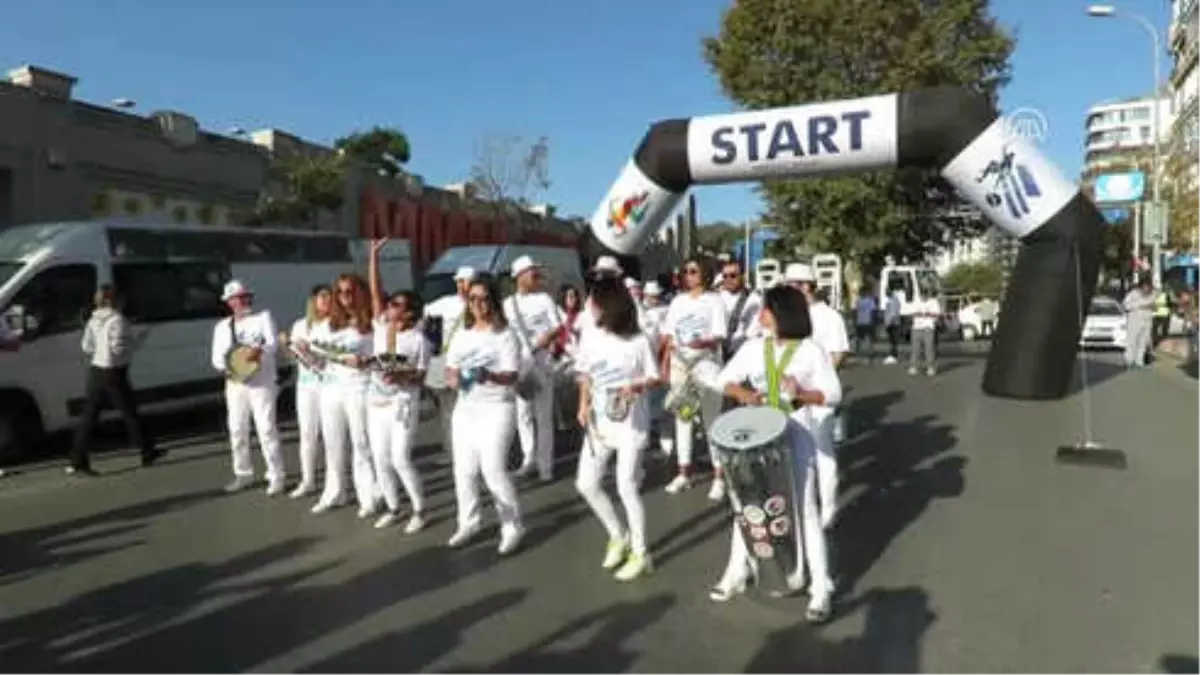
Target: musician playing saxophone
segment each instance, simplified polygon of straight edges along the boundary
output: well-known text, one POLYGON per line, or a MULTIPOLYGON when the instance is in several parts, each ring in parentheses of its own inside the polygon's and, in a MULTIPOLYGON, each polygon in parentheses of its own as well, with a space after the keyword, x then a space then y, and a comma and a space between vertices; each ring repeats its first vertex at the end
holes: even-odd
POLYGON ((276 496, 285 490, 286 471, 280 448, 276 422, 277 373, 276 364, 277 333, 273 319, 268 311, 253 312, 253 292, 239 280, 232 280, 225 285, 222 297, 232 315, 218 322, 213 332, 211 361, 214 368, 226 376, 225 393, 234 478, 225 488, 227 492, 239 491, 254 485, 254 468, 250 451, 250 424, 252 419, 266 466, 267 496, 276 496), (249 362, 257 364, 257 370, 244 380, 230 369, 231 357, 240 348, 249 362))

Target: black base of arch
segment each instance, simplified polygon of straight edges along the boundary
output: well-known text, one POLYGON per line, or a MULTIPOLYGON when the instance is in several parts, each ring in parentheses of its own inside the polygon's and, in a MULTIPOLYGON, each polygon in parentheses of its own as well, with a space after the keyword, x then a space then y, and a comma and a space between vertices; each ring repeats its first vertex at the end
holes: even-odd
POLYGON ((1028 400, 1058 400, 1070 393, 1083 321, 1095 291, 1100 268, 1103 218, 1091 201, 1080 192, 1048 222, 1023 239, 1015 267, 1010 275, 982 384, 983 392, 994 397, 1028 400))

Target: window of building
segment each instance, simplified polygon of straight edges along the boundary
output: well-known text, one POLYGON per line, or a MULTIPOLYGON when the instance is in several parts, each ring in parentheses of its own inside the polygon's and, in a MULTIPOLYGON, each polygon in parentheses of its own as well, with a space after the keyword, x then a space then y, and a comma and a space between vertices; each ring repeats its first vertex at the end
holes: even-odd
POLYGON ((222 316, 224 307, 220 299, 223 286, 230 278, 228 266, 218 262, 197 262, 191 263, 118 263, 114 265, 114 282, 126 297, 126 313, 134 322, 147 323, 217 318, 222 316))
POLYGON ((1151 128, 1148 126, 1140 126, 1140 137, 1142 141, 1149 141, 1151 134, 1151 128))
POLYGON ((97 275, 95 267, 89 264, 73 264, 49 268, 39 273, 27 282, 15 295, 10 306, 22 305, 26 315, 34 318, 38 324, 38 335, 49 335, 80 330, 90 314, 97 283, 97 275))

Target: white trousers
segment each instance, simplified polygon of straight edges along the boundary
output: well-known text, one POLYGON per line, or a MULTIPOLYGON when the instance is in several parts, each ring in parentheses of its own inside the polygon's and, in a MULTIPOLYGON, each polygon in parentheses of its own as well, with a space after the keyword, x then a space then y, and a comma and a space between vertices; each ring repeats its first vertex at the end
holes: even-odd
MULTIPOLYGON (((681 470, 691 466, 693 462, 695 421, 686 422, 676 418, 674 422, 675 438, 673 444, 668 435, 659 440, 665 453, 671 453, 673 449, 677 450, 677 464, 681 470)), ((706 431, 721 413, 723 395, 705 386, 700 385, 700 420, 706 431)), ((674 389, 686 380, 688 370, 678 358, 672 358, 670 373, 670 384, 674 389)), ((721 467, 716 453, 712 453, 711 460, 715 468, 721 467)), ((702 368, 709 364, 702 364, 698 367, 702 368)), ((713 364, 719 371, 719 365, 713 364)))
POLYGON ((276 404, 277 388, 271 385, 250 385, 227 381, 225 391, 228 428, 232 453, 233 474, 239 477, 250 477, 254 475, 254 468, 250 450, 250 430, 252 421, 266 466, 266 479, 272 483, 285 480, 286 470, 281 452, 276 420, 276 404))
POLYGON ((321 422, 320 406, 321 388, 319 384, 298 384, 296 388, 296 411, 299 436, 299 455, 301 470, 301 486, 316 486, 316 472, 319 461, 321 422))
POLYGON ((370 401, 368 405, 368 430, 376 480, 389 511, 398 512, 400 508, 399 488, 401 483, 409 499, 414 513, 421 513, 424 507, 423 488, 421 478, 412 461, 412 446, 419 418, 420 397, 418 393, 410 398, 395 397, 387 401, 370 401))
POLYGON ((325 483, 321 503, 343 500, 346 495, 345 478, 348 464, 352 464, 353 484, 357 500, 361 508, 375 508, 379 502, 367 429, 366 398, 365 388, 328 385, 321 388, 321 426, 326 458, 325 483))
MULTIPOLYGON (((796 542, 797 568, 789 574, 788 585, 794 589, 802 588, 805 580, 805 565, 811 577, 810 592, 811 596, 820 596, 833 592, 825 533, 820 521, 816 492, 815 440, 809 431, 794 420, 789 420, 788 434, 794 461, 799 469, 793 477, 797 500, 793 513, 794 523, 798 523, 796 542)), ((722 585, 732 585, 754 573, 757 563, 750 553, 739 526, 734 522, 729 560, 721 582, 722 585)))
POLYGON ((457 391, 449 389, 434 390, 439 402, 440 423, 442 434, 442 449, 452 458, 453 426, 452 421, 457 399, 457 391))
POLYGON ((817 417, 812 427, 814 440, 816 447, 815 466, 818 510, 822 527, 827 528, 831 525, 837 511, 837 501, 839 478, 838 473, 837 446, 834 440, 833 429, 837 421, 837 415, 831 412, 825 412, 822 417, 817 417))
POLYGON ((1139 317, 1128 321, 1124 359, 1125 364, 1131 366, 1145 366, 1146 356, 1151 344, 1152 328, 1152 322, 1149 317, 1143 318, 1139 317))
POLYGON ((607 532, 610 540, 624 540, 627 534, 630 546, 635 553, 645 553, 647 549, 645 509, 640 494, 641 463, 647 435, 628 434, 611 440, 601 437, 589 437, 586 433, 580 455, 575 487, 596 515, 607 532), (625 524, 623 524, 602 484, 608 465, 614 454, 616 455, 616 487, 625 511, 625 524))
POLYGON ((480 476, 493 499, 502 529, 520 528, 521 518, 517 494, 507 468, 507 461, 515 430, 515 411, 512 403, 484 403, 459 401, 454 408, 452 424, 452 453, 458 526, 460 530, 475 529, 481 525, 479 480, 480 476))
POLYGON ((517 432, 523 454, 522 468, 535 467, 543 477, 550 475, 553 469, 555 428, 554 423, 554 402, 555 386, 549 370, 535 359, 529 366, 529 374, 539 382, 537 394, 529 400, 518 397, 516 404, 516 416, 517 432))

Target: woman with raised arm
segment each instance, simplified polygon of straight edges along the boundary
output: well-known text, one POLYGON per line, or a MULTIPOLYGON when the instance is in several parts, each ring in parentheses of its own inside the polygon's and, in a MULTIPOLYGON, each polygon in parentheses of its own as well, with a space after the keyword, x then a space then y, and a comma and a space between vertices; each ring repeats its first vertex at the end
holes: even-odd
POLYGON ((458 526, 447 544, 453 548, 464 546, 482 530, 478 481, 481 476, 493 499, 501 523, 499 553, 506 555, 516 550, 524 534, 517 494, 507 470, 508 453, 515 433, 515 386, 518 376, 520 349, 517 335, 508 327, 496 289, 486 282, 478 280, 470 282, 467 295, 468 309, 464 327, 450 346, 446 359, 446 383, 458 393, 452 416, 452 451, 458 526))
POLYGON ((311 289, 306 305, 305 315, 293 324, 290 335, 282 334, 280 342, 286 345, 296 364, 297 372, 295 405, 299 435, 299 451, 301 470, 301 482, 289 495, 295 499, 305 497, 316 490, 316 471, 319 460, 321 421, 321 398, 324 364, 323 360, 313 354, 310 348, 311 338, 325 328, 330 315, 333 298, 331 287, 321 283, 311 289))
POLYGON ((576 369, 580 375, 578 420, 585 433, 579 461, 576 486, 607 532, 608 542, 602 567, 621 581, 630 581, 651 572, 652 564, 647 550, 645 512, 639 489, 642 454, 649 437, 651 418, 646 394, 658 385, 658 364, 649 339, 640 329, 634 301, 619 279, 606 278, 596 281, 590 299, 597 319, 595 327, 582 338, 576 369), (623 524, 602 484, 609 460, 616 456, 616 487, 626 513, 623 524))
POLYGON ((376 479, 388 510, 375 523, 375 528, 386 528, 401 517, 399 484, 402 484, 411 504, 412 512, 404 531, 409 534, 419 532, 425 525, 423 514, 424 500, 421 478, 412 461, 413 441, 419 420, 421 389, 432 353, 432 347, 417 326, 422 313, 422 303, 416 293, 401 291, 387 295, 382 288, 379 267, 379 257, 387 239, 372 241, 369 263, 369 281, 374 320, 374 355, 368 398, 368 433, 374 464, 376 479))
POLYGON ((347 464, 351 463, 354 489, 360 507, 359 518, 370 518, 378 513, 379 502, 367 429, 366 401, 369 376, 367 369, 373 348, 371 302, 366 282, 358 275, 344 274, 336 279, 334 286, 335 295, 329 319, 311 340, 311 348, 329 359, 326 368, 327 379, 321 393, 321 412, 322 434, 326 450, 325 489, 312 513, 321 513, 345 504, 346 498, 345 476, 347 464))
MULTIPOLYGON (((838 405, 842 393, 839 378, 824 350, 812 338, 812 325, 806 299, 801 291, 785 286, 776 286, 765 293, 759 320, 767 336, 748 339, 724 368, 718 379, 726 395, 745 405, 772 405, 788 413, 787 441, 793 465, 794 492, 797 506, 792 515, 797 551, 797 568, 788 576, 788 587, 798 591, 804 586, 805 565, 810 576, 807 620, 820 623, 830 616, 833 586, 830 575, 825 536, 817 501, 816 476, 816 443, 813 433, 819 421, 814 419, 814 410, 838 405)), ((711 599, 723 603, 742 591, 755 575, 755 565, 739 526, 734 522, 730 558, 722 578, 710 592, 711 599)))

